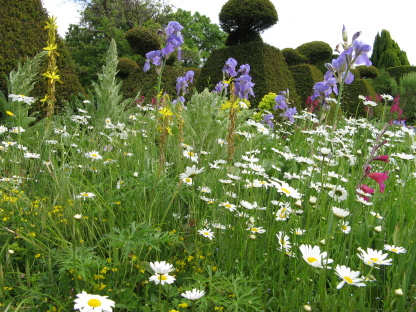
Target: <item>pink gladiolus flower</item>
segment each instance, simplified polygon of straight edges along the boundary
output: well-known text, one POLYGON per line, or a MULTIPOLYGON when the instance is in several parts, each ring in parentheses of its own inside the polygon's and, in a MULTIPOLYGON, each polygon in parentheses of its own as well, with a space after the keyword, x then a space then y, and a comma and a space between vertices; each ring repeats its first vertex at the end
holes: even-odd
POLYGON ((364 192, 368 194, 374 194, 375 190, 373 188, 369 187, 366 185, 360 185, 359 188, 364 192))
POLYGON ((383 155, 381 156, 375 157, 371 160, 378 160, 386 162, 389 162, 389 156, 387 155, 383 155))
POLYGON ((383 183, 388 177, 387 172, 382 173, 376 172, 372 172, 374 173, 368 173, 367 176, 368 177, 372 178, 374 180, 379 184, 380 188, 380 193, 383 193, 385 188, 385 184, 383 183))

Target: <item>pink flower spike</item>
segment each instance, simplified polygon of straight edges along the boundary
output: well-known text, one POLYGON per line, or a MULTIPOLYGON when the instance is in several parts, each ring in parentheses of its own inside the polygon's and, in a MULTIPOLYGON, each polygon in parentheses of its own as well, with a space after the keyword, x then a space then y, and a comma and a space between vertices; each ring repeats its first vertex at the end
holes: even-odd
POLYGON ((389 156, 387 155, 383 155, 381 156, 375 157, 371 160, 378 160, 386 162, 389 162, 389 156))
POLYGON ((374 194, 375 190, 372 188, 366 185, 360 185, 359 188, 360 189, 365 193, 370 194, 374 194))
POLYGON ((374 180, 379 184, 380 188, 380 193, 383 193, 385 188, 385 184, 383 183, 388 177, 387 172, 382 173, 376 172, 372 172, 374 173, 368 173, 367 176, 368 177, 372 178, 374 180))

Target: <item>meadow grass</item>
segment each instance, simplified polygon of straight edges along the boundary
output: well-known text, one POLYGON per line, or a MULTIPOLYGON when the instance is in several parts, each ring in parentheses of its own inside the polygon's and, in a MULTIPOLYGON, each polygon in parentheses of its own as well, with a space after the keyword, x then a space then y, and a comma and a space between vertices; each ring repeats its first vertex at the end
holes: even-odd
POLYGON ((220 94, 207 91, 194 94, 182 111, 163 98, 159 103, 173 112, 168 121, 151 105, 137 105, 126 109, 108 108, 113 100, 120 102, 119 92, 104 94, 99 91, 109 85, 119 86, 114 82, 115 68, 101 78, 95 90, 107 108, 98 107, 93 93, 87 101, 73 98, 64 113, 39 122, 24 132, 12 133, 9 126, 2 128, 0 197, 1 251, 0 274, 0 305, 6 311, 72 311, 76 295, 82 292, 106 296, 115 301, 115 311, 414 311, 416 307, 415 181, 416 177, 415 155, 416 149, 414 129, 395 125, 388 126, 376 119, 340 119, 334 134, 332 125, 319 121, 314 114, 303 111, 297 114, 294 123, 280 121, 271 129, 251 119, 254 110, 238 108, 232 114, 235 122, 232 158, 228 147, 229 113, 223 105, 228 99, 220 94), (165 261, 175 268, 170 274, 176 279, 170 284, 157 285, 148 279, 154 274, 150 263, 165 261), (367 162, 373 172, 388 172, 384 193, 374 179, 364 177, 367 162), (338 264, 359 272, 358 276, 341 279, 334 271, 338 264), (361 183, 375 188, 374 194, 366 201, 356 192, 361 183), (206 295, 194 301, 179 295, 190 289, 204 290, 206 295), (382 252, 384 256, 364 261, 360 258, 368 248, 382 252), (321 253, 317 256, 301 254, 302 245, 318 246, 321 253), (334 207, 349 211, 346 215, 334 214, 334 207), (372 158, 388 154, 389 162, 372 158), (183 130, 178 125, 177 120, 183 121, 183 130), (337 288, 341 281, 347 281, 343 287, 337 288))

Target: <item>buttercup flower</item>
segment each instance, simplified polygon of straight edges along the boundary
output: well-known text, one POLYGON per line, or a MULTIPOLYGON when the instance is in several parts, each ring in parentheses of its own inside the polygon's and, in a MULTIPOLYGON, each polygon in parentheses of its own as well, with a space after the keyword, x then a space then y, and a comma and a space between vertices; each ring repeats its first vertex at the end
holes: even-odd
POLYGON ((82 290, 82 293, 76 295, 77 299, 74 300, 75 305, 74 306, 74 310, 78 310, 81 312, 112 312, 112 307, 115 307, 115 302, 107 298, 109 296, 104 296, 89 294, 82 290))

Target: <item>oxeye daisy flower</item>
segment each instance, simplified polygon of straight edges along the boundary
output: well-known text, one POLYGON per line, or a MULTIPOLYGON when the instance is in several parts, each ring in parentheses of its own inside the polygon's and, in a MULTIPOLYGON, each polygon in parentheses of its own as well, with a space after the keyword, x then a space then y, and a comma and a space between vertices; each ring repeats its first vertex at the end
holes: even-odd
POLYGON ((92 152, 88 152, 84 154, 85 157, 95 160, 99 160, 104 158, 98 153, 100 152, 94 151, 90 151, 92 152))
POLYGON ((347 209, 343 209, 336 207, 332 207, 333 214, 337 217, 340 218, 344 218, 350 214, 350 213, 347 209))
POLYGON ((241 206, 245 208, 250 210, 253 209, 257 208, 258 206, 257 202, 252 203, 246 202, 248 201, 241 200, 240 203, 241 206))
POLYGON ((327 252, 320 253, 320 247, 318 246, 314 246, 302 244, 299 248, 302 254, 303 259, 310 265, 317 268, 325 268, 329 269, 331 268, 326 266, 334 261, 331 259, 325 259, 327 256, 327 252))
POLYGON ((289 240, 289 236, 284 233, 283 231, 279 231, 276 235, 276 236, 278 240, 279 246, 280 244, 280 248, 279 250, 289 251, 291 248, 291 244, 289 240))
POLYGON ((398 247, 394 245, 390 245, 386 244, 384 246, 384 250, 390 251, 398 254, 401 253, 406 253, 407 251, 406 249, 402 247, 398 247))
POLYGON ((298 228, 295 228, 291 230, 291 234, 292 233, 299 236, 304 235, 306 231, 302 229, 298 228))
POLYGON ((81 193, 75 197, 77 198, 81 198, 85 199, 88 198, 92 198, 96 196, 94 193, 88 192, 83 192, 81 193))
POLYGON ((228 201, 224 202, 223 202, 218 205, 222 207, 223 207, 231 211, 236 211, 236 208, 237 206, 228 202, 228 201))
POLYGON ((40 154, 32 153, 26 152, 28 153, 24 153, 24 158, 29 159, 38 159, 40 158, 40 154))
POLYGON ((165 261, 160 261, 162 262, 157 261, 155 262, 150 262, 150 266, 155 273, 156 274, 166 274, 172 271, 174 271, 174 269, 173 265, 168 263, 165 261))
POLYGON ((350 223, 347 221, 341 221, 339 225, 340 228, 343 233, 347 234, 351 231, 351 227, 348 224, 350 223))
POLYGON ((335 201, 339 202, 343 201, 347 199, 348 194, 345 188, 339 185, 337 185, 328 192, 328 195, 334 199, 335 201))
POLYGON ((258 227, 252 226, 246 229, 249 231, 251 231, 251 233, 256 234, 256 233, 261 234, 265 233, 266 231, 266 230, 262 228, 264 227, 258 227))
POLYGON ((378 219, 383 219, 383 217, 379 214, 373 211, 370 211, 370 215, 371 214, 378 219))
POLYGON ((164 285, 165 283, 167 284, 171 284, 176 280, 175 277, 172 276, 167 274, 155 274, 149 278, 149 281, 153 281, 156 285, 159 284, 164 285))
POLYGON ((367 252, 361 249, 358 250, 362 253, 361 254, 357 254, 360 259, 366 264, 372 267, 374 267, 375 264, 380 265, 392 265, 391 261, 393 261, 393 259, 386 259, 388 255, 387 254, 383 254, 382 251, 374 250, 370 248, 367 248, 367 252))
POLYGON ((181 174, 180 174, 179 178, 182 180, 189 178, 191 178, 200 173, 204 171, 204 167, 197 169, 195 165, 191 166, 193 167, 186 167, 185 172, 181 174))
POLYGON ((205 229, 198 230, 198 233, 203 236, 209 238, 211 240, 215 237, 214 233, 208 228, 203 228, 205 229))
POLYGON ((196 300, 201 298, 205 295, 205 291, 201 291, 196 289, 192 289, 192 291, 185 291, 185 293, 181 293, 181 296, 187 299, 192 300, 196 300))
POLYGON ((109 296, 104 296, 89 294, 82 290, 82 293, 75 296, 77 297, 74 301, 75 305, 74 306, 74 310, 78 310, 81 312, 112 312, 112 307, 115 307, 115 302, 107 298, 109 296))
POLYGON ((343 265, 342 266, 338 265, 337 265, 335 269, 335 274, 339 276, 342 280, 337 286, 337 290, 343 287, 345 283, 359 287, 366 286, 366 284, 362 283, 363 279, 357 277, 361 274, 360 273, 359 271, 353 271, 349 268, 343 265))
POLYGON ((276 183, 275 187, 279 193, 282 193, 286 195, 286 197, 291 197, 296 199, 300 199, 302 195, 295 189, 288 185, 288 184, 284 182, 282 183, 276 183))

